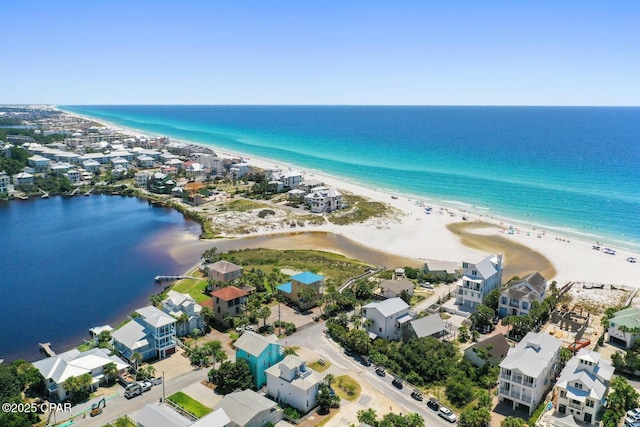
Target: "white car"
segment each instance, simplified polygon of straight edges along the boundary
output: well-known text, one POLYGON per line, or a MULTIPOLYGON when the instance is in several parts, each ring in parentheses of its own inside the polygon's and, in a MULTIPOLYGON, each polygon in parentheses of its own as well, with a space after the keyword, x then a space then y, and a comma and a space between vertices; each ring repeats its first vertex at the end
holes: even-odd
POLYGON ((453 423, 457 422, 457 418, 455 414, 448 408, 443 406, 441 406, 438 411, 438 415, 451 423, 453 423))
POLYGON ((629 257, 625 260, 631 263, 636 263, 637 261, 638 260, 634 257, 629 257))

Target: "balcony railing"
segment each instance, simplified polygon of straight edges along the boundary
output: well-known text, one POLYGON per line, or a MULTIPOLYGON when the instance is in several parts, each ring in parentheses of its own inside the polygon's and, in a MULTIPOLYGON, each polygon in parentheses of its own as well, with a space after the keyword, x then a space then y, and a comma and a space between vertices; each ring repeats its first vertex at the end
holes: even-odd
POLYGON ((568 406, 573 409, 583 410, 583 405, 579 403, 575 403, 571 401, 569 401, 568 406))

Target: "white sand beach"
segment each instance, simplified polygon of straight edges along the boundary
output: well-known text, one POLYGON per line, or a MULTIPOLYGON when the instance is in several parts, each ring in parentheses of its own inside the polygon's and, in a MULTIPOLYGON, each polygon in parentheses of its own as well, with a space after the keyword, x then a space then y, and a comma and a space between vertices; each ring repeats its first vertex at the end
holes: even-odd
MULTIPOLYGON (((366 223, 341 226, 328 223, 323 225, 306 227, 306 230, 322 230, 342 235, 368 247, 399 256, 421 260, 435 260, 461 262, 466 259, 471 262, 479 260, 495 249, 505 248, 505 265, 509 265, 509 251, 511 247, 522 245, 530 250, 530 254, 539 254, 551 261, 555 272, 548 280, 555 280, 561 285, 567 282, 600 283, 639 287, 636 277, 640 269, 640 263, 626 262, 627 257, 637 255, 618 249, 616 256, 592 249, 596 242, 588 242, 526 226, 514 227, 513 234, 506 233, 510 222, 478 213, 463 211, 458 208, 437 206, 423 199, 418 200, 402 194, 393 194, 367 187, 314 171, 309 171, 272 160, 256 158, 242 153, 234 153, 211 146, 222 157, 242 157, 249 165, 264 169, 292 169, 304 172, 305 178, 319 180, 332 187, 388 204, 404 213, 394 220, 373 220, 366 223), (463 221, 466 216, 465 226, 459 228, 464 231, 466 245, 446 226, 463 221), (424 207, 416 202, 432 207, 431 214, 426 214, 424 207), (486 227, 477 225, 479 221, 486 223, 486 227)), ((142 131, 123 128, 113 124, 83 117, 131 135, 146 134, 142 131)), ((526 253, 520 252, 518 263, 526 267, 526 253)), ((269 234, 274 232, 265 230, 256 234, 269 234)), ((601 242, 604 248, 607 242, 601 242)))

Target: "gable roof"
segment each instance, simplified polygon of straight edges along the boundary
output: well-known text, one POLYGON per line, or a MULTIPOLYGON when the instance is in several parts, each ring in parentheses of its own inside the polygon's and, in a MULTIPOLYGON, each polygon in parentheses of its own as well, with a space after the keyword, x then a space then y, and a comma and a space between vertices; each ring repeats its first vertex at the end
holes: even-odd
POLYGON ((481 349, 485 350, 488 354, 490 363, 496 364, 502 360, 507 354, 511 347, 503 334, 496 334, 469 347, 476 350, 481 349))
POLYGON ((274 408, 277 406, 276 402, 270 400, 264 397, 252 390, 248 389, 243 391, 235 392, 226 395, 215 408, 216 410, 222 408, 233 423, 243 426, 249 423, 260 412, 274 408))
POLYGON ((217 291, 212 292, 212 296, 219 298, 224 301, 230 301, 236 299, 234 298, 239 298, 244 297, 250 295, 245 291, 241 290, 234 286, 227 286, 222 288, 215 290, 217 291))
POLYGON ((291 279, 307 285, 320 281, 324 280, 324 277, 310 272, 306 271, 293 276, 292 275, 291 279))
POLYGON ((370 308, 375 309, 381 313, 385 318, 409 308, 409 305, 405 301, 398 297, 390 298, 384 301, 380 302, 375 302, 364 305, 362 308, 370 308))
POLYGON ((143 347, 150 344, 147 338, 151 331, 143 325, 141 320, 135 318, 131 321, 130 321, 112 333, 112 338, 116 341, 121 343, 128 348, 132 350, 143 347))
POLYGON ((488 279, 489 278, 498 272, 495 265, 493 261, 494 256, 492 255, 475 264, 478 275, 484 279, 488 279))
POLYGON ((245 331, 235 344, 236 348, 244 351, 247 353, 256 357, 260 356, 270 344, 277 344, 277 337, 273 334, 266 336, 266 337, 251 331, 245 331))
POLYGON ((227 427, 231 420, 223 408, 219 408, 214 411, 208 414, 191 425, 191 427, 227 427))
POLYGON ((561 373, 556 386, 566 390, 569 397, 583 402, 587 397, 598 400, 604 398, 610 381, 614 373, 614 369, 611 363, 601 358, 599 354, 584 348, 580 352, 569 361, 561 373), (582 364, 581 360, 587 361, 596 364, 591 366, 582 364), (576 382, 582 384, 582 388, 575 387, 576 382))
POLYGON ((440 314, 435 314, 427 316, 421 318, 410 321, 411 328, 412 328, 416 336, 419 338, 431 336, 442 331, 446 329, 446 325, 439 315, 440 314))
POLYGON ((81 352, 76 349, 48 358, 34 362, 33 364, 40 372, 45 379, 50 378, 56 383, 61 383, 72 376, 76 376, 88 373, 109 363, 115 363, 118 370, 127 368, 129 365, 116 356, 111 356, 103 349, 99 348, 95 348, 84 352, 81 352))
POLYGON ((552 361, 562 345, 562 341, 546 334, 540 333, 529 332, 517 345, 509 350, 507 356, 499 365, 502 368, 513 370, 516 369, 528 376, 536 378, 542 373, 547 365, 552 361))
POLYGON ((538 272, 534 272, 527 275, 520 279, 509 284, 509 288, 514 290, 516 289, 521 290, 525 292, 533 291, 540 295, 545 292, 547 282, 545 278, 538 272))
POLYGON ((381 282, 380 287, 385 290, 391 290, 394 294, 398 295, 404 290, 414 290, 414 283, 407 279, 399 279, 397 280, 385 280, 381 282))
POLYGON ((135 417, 136 421, 142 426, 165 427, 187 427, 192 424, 190 420, 181 416, 178 413, 168 406, 155 403, 153 404, 147 404, 139 411, 135 417))
POLYGON ((279 290, 288 294, 291 294, 292 292, 292 285, 291 281, 289 281, 276 287, 277 290, 279 290))
POLYGON ((153 306, 148 306, 135 310, 136 314, 137 313, 143 318, 144 322, 151 326, 156 328, 168 325, 176 322, 176 319, 153 306))

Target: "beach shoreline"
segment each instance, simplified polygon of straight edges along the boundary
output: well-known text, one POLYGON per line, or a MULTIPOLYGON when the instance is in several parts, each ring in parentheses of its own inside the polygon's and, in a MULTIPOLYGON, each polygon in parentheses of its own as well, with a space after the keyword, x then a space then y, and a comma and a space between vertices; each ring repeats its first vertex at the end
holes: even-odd
MULTIPOLYGON (((424 197, 372 188, 318 171, 301 168, 286 163, 219 148, 214 145, 180 140, 213 149, 219 156, 243 158, 249 165, 262 169, 293 169, 303 172, 304 176, 322 181, 327 185, 395 207, 404 213, 395 221, 370 221, 366 223, 341 226, 330 224, 306 228, 310 231, 326 231, 342 235, 358 243, 376 248, 394 255, 421 260, 437 260, 461 262, 465 260, 473 261, 480 258, 488 252, 466 244, 446 227, 452 223, 461 221, 465 215, 469 224, 481 221, 488 226, 466 233, 466 239, 485 240, 485 235, 499 236, 525 246, 549 259, 554 266, 555 276, 546 278, 560 282, 576 281, 634 286, 633 277, 637 270, 636 265, 624 261, 629 256, 637 256, 629 250, 620 249, 615 257, 592 249, 596 242, 565 234, 520 220, 495 217, 487 212, 472 211, 473 205, 447 206, 424 197), (432 213, 428 216, 423 209, 427 205, 432 207, 432 213)), ((137 129, 127 128, 107 121, 59 109, 66 114, 94 121, 126 134, 159 136, 137 129)), ((256 236, 270 234, 266 231, 251 234, 256 236)))

